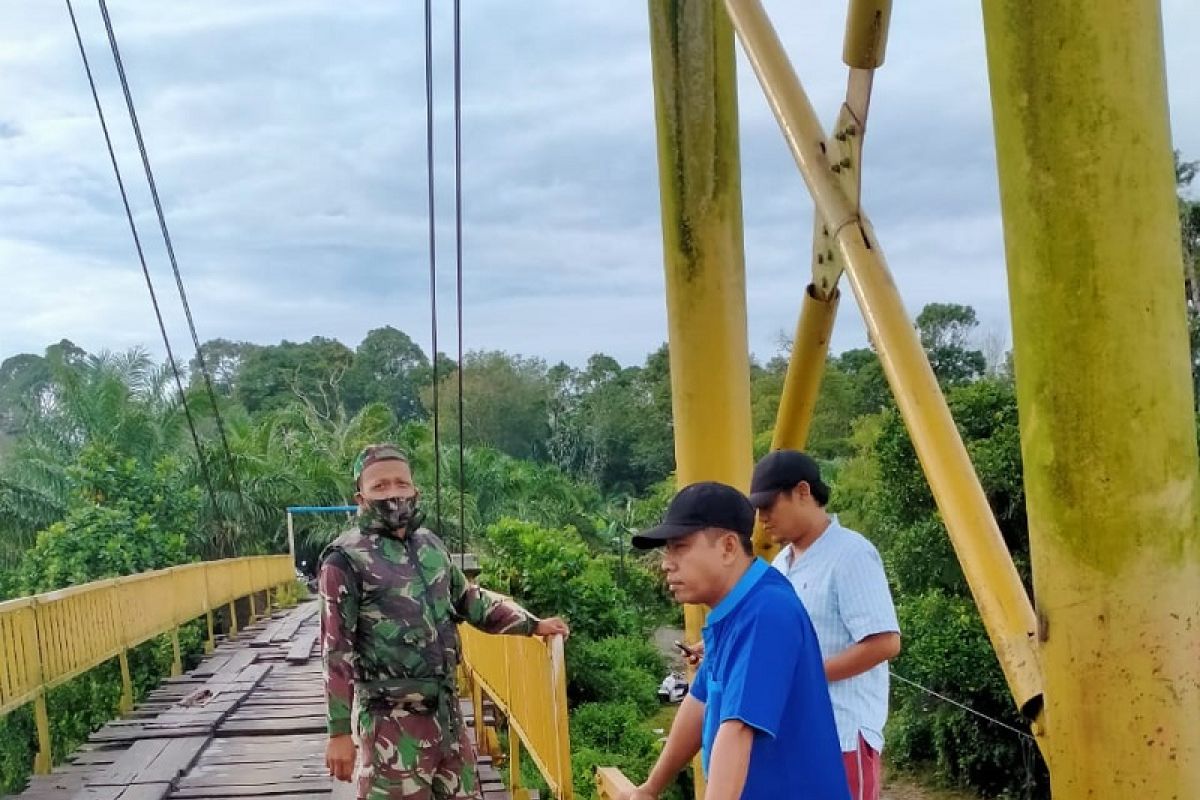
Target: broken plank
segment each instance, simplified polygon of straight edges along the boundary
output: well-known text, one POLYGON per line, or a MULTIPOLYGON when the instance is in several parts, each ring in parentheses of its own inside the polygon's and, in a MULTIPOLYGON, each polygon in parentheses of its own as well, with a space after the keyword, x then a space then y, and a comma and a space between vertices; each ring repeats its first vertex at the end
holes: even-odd
POLYGON ((228 662, 221 667, 221 669, 214 674, 213 678, 226 682, 230 681, 233 677, 252 664, 253 664, 257 657, 257 653, 252 650, 246 649, 241 649, 232 654, 228 662))
POLYGON ((85 787, 72 796, 72 800, 163 800, 171 790, 171 783, 157 783, 155 784, 140 784, 132 786, 111 786, 85 787))
POLYGON ((142 739, 137 741, 108 767, 98 771, 85 782, 90 786, 126 786, 134 782, 137 776, 155 760, 169 744, 169 740, 157 739, 142 739))
POLYGON ((149 766, 139 773, 134 782, 139 783, 154 783, 162 781, 174 781, 190 769, 210 740, 206 735, 199 737, 183 737, 170 740, 167 746, 153 761, 149 766))
POLYGON ((271 646, 273 637, 277 635, 279 629, 282 625, 284 621, 280 620, 266 627, 264 631, 258 635, 255 639, 250 642, 250 647, 255 648, 265 648, 271 646))
POLYGON ((224 654, 217 654, 203 660, 191 673, 194 677, 210 677, 214 675, 218 672, 226 665, 232 656, 229 652, 224 654))
POLYGON ((248 685, 251 689, 258 686, 272 669, 272 664, 255 664, 244 667, 231 682, 240 686, 248 685))
POLYGON ((274 642, 280 642, 290 641, 305 621, 317 613, 318 605, 314 602, 299 607, 291 612, 285 619, 278 632, 274 642))
POLYGON ((289 650, 286 656, 286 661, 290 664, 301 664, 307 662, 311 656, 319 634, 319 630, 315 629, 296 639, 289 650))

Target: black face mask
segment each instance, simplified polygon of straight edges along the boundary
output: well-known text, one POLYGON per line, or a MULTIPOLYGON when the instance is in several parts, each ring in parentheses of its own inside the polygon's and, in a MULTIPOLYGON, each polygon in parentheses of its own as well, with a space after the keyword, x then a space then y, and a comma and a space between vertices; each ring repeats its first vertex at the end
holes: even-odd
POLYGON ((371 522, 379 525, 389 531, 395 532, 411 530, 419 525, 420 520, 423 516, 417 507, 416 498, 406 498, 394 497, 375 500, 368 500, 371 522))

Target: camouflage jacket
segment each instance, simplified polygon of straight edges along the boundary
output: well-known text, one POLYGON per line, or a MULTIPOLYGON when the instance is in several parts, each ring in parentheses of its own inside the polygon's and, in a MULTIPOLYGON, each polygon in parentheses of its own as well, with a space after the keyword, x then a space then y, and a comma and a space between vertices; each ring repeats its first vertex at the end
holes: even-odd
POLYGON ((401 700, 436 700, 429 695, 453 691, 461 648, 456 625, 461 620, 492 634, 532 635, 539 620, 514 602, 473 585, 452 561, 446 547, 437 535, 423 528, 408 534, 389 534, 368 528, 346 531, 322 553, 319 581, 324 676, 329 735, 350 734, 352 701, 356 691, 363 703, 383 696, 401 700))

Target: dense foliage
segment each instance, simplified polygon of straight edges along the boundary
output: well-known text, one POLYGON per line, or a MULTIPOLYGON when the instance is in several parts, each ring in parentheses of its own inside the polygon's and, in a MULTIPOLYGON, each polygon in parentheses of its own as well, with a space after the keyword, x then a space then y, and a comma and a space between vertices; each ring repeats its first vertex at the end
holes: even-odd
MULTIPOLYGON (((343 504, 350 499, 348 464, 362 444, 394 439, 411 454, 430 520, 453 548, 481 553, 486 584, 514 595, 536 612, 567 615, 575 630, 568 652, 576 789, 590 797, 592 765, 616 765, 640 779, 655 758, 662 719, 654 691, 666 668, 650 637, 653 627, 679 620, 649 562, 627 551, 629 534, 657 520, 671 494, 673 462, 669 366, 665 347, 633 367, 596 353, 581 369, 498 352, 471 353, 462 362, 464 441, 457 442, 457 425, 445 425, 437 465, 428 417, 434 394, 432 360, 407 334, 390 327, 371 331, 356 349, 326 337, 269 346, 218 339, 203 345, 219 406, 211 406, 193 363, 186 397, 200 444, 198 453, 168 370, 142 352, 90 354, 65 339, 38 354, 19 354, 0 362, 0 599, 200 559, 284 550, 286 539, 282 509, 289 504, 343 504)), ((1015 727, 1021 727, 875 352, 856 348, 830 357, 810 436, 809 451, 823 461, 834 486, 833 511, 874 540, 883 554, 902 621, 905 650, 893 665, 896 674, 1015 727)), ((1015 391, 1001 338, 981 334, 972 308, 932 303, 915 322, 1019 570, 1027 582, 1029 560, 1015 391)), ((895 686, 887 752, 891 762, 991 796, 1045 796, 1045 766, 1019 737, 898 680, 895 686)), ((63 755, 115 712, 120 682, 111 663, 59 688, 49 696, 56 757, 63 755)), ((1188 309, 1192 325, 1194 374, 1200 384, 1200 204, 1180 197, 1188 309)), ((755 452, 767 448, 786 369, 787 350, 751 369, 755 452)), ((11 791, 24 783, 32 753, 32 721, 26 708, 0 720, 0 789, 11 791)), ((137 691, 155 684, 169 668, 170 648, 152 641, 131 654, 137 691)), ((297 530, 299 560, 308 563, 345 520, 301 519, 297 530)), ((456 363, 437 355, 442 420, 457 418, 456 363)), ((1180 187, 1190 184, 1197 165, 1178 162, 1180 187)), ((184 649, 197 653, 199 632, 187 632, 184 649)))

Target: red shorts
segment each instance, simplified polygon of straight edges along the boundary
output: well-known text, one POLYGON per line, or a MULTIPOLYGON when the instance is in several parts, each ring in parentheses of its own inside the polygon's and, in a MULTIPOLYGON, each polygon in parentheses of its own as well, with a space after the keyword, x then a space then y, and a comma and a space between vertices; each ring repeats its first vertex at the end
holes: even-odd
POLYGON ((881 754, 870 746, 860 734, 858 738, 858 750, 843 753, 843 759, 850 787, 852 800, 879 800, 880 796, 882 767, 881 762, 881 754))

